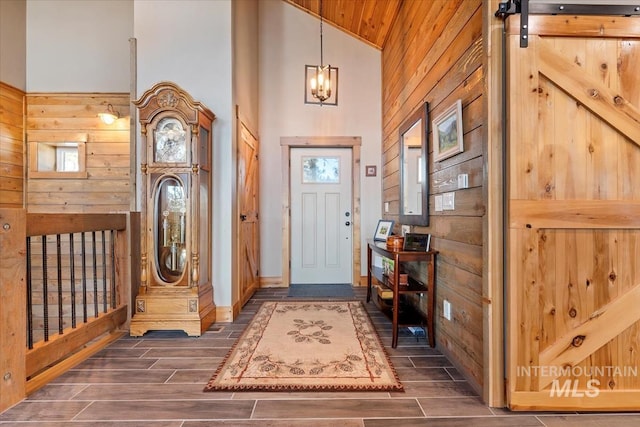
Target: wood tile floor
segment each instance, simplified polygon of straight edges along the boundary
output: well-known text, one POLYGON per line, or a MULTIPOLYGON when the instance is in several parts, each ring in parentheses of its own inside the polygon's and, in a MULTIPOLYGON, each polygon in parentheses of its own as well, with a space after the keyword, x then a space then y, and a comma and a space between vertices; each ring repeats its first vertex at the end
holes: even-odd
MULTIPOLYGON (((130 427, 203 427, 207 426, 262 427, 375 427, 454 426, 472 427, 495 426, 599 426, 616 427, 640 425, 640 414, 517 413, 485 406, 464 379, 444 356, 427 345, 424 338, 417 339, 407 330, 402 334, 397 349, 391 349, 391 323, 370 303, 366 305, 405 388, 405 392, 311 392, 289 393, 281 392, 259 393, 202 392, 202 389, 263 300, 286 298, 287 289, 262 289, 253 297, 235 322, 215 325, 200 338, 190 338, 180 332, 164 331, 151 332, 140 338, 125 337, 52 382, 17 405, 0 414, 0 426, 87 427, 125 426, 130 427)), ((364 301, 366 293, 365 288, 356 288, 356 297, 364 301)))

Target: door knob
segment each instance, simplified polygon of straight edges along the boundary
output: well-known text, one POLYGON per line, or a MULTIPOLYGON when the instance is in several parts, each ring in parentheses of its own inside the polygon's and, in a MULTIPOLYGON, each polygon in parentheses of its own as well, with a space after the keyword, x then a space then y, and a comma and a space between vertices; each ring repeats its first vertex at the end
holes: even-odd
POLYGON ((345 212, 345 216, 348 217, 350 216, 350 212, 345 212))
POLYGON ((247 219, 247 215, 243 214, 241 214, 240 217, 241 221, 245 221, 247 219))
POLYGON ((348 221, 346 221, 345 224, 346 226, 350 226, 352 224, 348 221))

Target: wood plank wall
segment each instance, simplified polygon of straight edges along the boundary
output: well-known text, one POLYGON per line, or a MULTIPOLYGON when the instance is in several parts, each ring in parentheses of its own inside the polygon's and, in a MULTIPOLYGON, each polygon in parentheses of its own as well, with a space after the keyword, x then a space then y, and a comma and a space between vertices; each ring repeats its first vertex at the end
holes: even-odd
POLYGON ((24 147, 23 143, 24 137, 24 92, 7 84, 0 82, 0 208, 22 208, 24 204, 24 147))
POLYGON ((56 142, 86 138, 86 160, 87 178, 31 178, 27 170, 27 210, 31 213, 95 213, 128 212, 130 207, 130 171, 129 94, 73 93, 31 93, 26 96, 26 142, 56 142), (97 114, 106 110, 109 103, 122 117, 110 125, 105 124, 98 118, 97 114))
POLYGON ((463 102, 464 152, 439 162, 434 162, 432 158, 433 148, 429 131, 429 227, 412 227, 412 232, 432 233, 432 247, 437 250, 436 335, 437 345, 455 362, 472 384, 480 393, 483 381, 482 281, 483 267, 483 216, 485 212, 485 202, 483 198, 483 140, 484 112, 483 101, 482 0, 436 0, 404 2, 382 53, 383 107, 383 202, 389 202, 390 210, 384 216, 397 222, 396 233, 400 233, 399 216, 399 125, 426 101, 430 105, 429 121, 459 99, 463 102), (434 211, 434 196, 446 192, 455 192, 455 210, 439 212, 434 211), (441 309, 444 298, 452 303, 452 321, 444 319, 441 309), (469 189, 457 189, 457 176, 461 172, 469 175, 469 189))

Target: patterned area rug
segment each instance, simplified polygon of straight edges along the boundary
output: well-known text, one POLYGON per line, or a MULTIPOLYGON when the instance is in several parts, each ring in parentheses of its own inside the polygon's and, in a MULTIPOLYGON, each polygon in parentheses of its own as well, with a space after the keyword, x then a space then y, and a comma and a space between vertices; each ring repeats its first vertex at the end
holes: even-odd
POLYGON ((340 391, 351 390, 362 391, 377 390, 382 391, 399 390, 403 388, 361 301, 271 301, 263 304, 207 385, 204 391, 250 391, 340 391))

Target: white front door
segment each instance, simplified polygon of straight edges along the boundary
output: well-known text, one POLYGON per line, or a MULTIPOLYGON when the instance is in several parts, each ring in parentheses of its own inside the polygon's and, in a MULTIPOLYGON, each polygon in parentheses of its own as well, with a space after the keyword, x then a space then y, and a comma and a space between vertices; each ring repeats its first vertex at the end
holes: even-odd
POLYGON ((291 148, 291 158, 291 283, 319 284, 324 283, 352 283, 352 209, 351 204, 352 192, 351 149, 339 148, 291 148))

